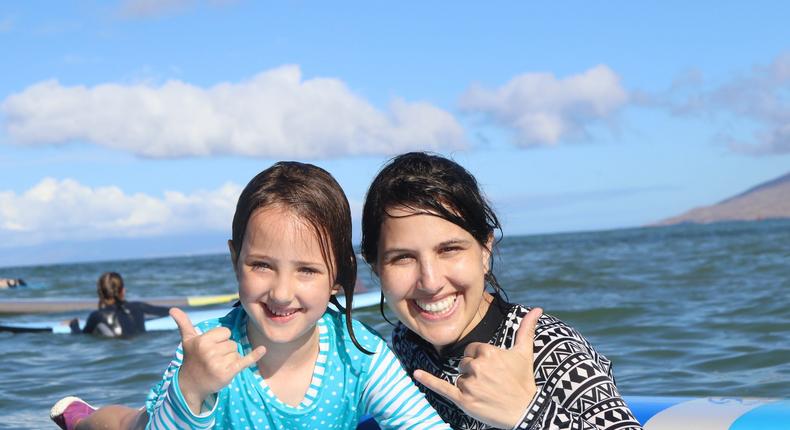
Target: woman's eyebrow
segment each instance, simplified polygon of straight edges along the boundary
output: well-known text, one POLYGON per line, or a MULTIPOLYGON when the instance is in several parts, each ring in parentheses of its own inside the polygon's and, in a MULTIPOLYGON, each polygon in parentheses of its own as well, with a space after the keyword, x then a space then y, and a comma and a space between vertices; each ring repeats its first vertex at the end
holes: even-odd
POLYGON ((436 248, 440 248, 449 246, 454 245, 467 245, 471 242, 469 240, 465 239, 457 238, 456 238, 444 241, 437 244, 436 248))

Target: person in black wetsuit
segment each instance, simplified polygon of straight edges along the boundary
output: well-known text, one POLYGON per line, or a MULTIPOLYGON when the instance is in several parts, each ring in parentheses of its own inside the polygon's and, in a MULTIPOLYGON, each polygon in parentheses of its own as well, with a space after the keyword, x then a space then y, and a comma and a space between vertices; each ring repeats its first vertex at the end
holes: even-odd
POLYGON ((20 278, 12 278, 8 279, 4 278, 0 278, 0 289, 7 289, 16 288, 20 286, 27 286, 26 282, 20 278))
POLYGON ((98 309, 90 314, 81 332, 76 319, 71 321, 72 332, 93 334, 108 337, 128 337, 145 332, 145 319, 146 315, 161 317, 168 315, 169 308, 151 305, 143 302, 129 302, 125 300, 125 288, 121 275, 115 272, 107 272, 102 274, 97 282, 97 293, 99 297, 98 309))

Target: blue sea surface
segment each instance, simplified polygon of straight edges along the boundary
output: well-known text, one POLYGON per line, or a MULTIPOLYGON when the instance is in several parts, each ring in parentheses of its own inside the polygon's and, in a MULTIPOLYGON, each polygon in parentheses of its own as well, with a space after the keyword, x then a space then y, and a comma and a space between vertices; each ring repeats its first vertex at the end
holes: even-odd
MULTIPOLYGON (((790 220, 741 223, 728 223, 530 236, 507 237, 499 244, 494 270, 511 301, 542 308, 580 330, 598 350, 613 361, 617 385, 624 395, 701 396, 750 396, 790 398, 790 220)), ((177 332, 159 332, 117 341, 86 336, 0 333, 0 428, 49 428, 48 409, 61 396, 78 395, 95 404, 117 403, 141 406, 149 388, 159 380, 180 339, 177 332)), ((118 271, 124 276, 130 300, 143 300, 147 297, 209 295, 236 292, 236 285, 227 254, 73 264, 0 268, 0 277, 22 277, 30 283, 28 288, 0 291, 1 299, 58 298, 94 298, 96 278, 104 271, 118 271)), ((50 315, 0 316, 2 322, 68 319, 87 316, 85 312, 50 315)), ((391 329, 375 308, 356 312, 357 316, 387 336, 391 329)), ((360 262, 360 282, 369 289, 379 288, 364 262, 360 262)))

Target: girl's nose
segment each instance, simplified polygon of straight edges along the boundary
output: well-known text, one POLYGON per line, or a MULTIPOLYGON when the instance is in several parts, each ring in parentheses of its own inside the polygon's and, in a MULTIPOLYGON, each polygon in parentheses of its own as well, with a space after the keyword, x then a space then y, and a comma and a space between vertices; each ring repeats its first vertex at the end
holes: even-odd
POLYGON ((294 290, 292 280, 285 276, 279 276, 269 292, 269 297, 274 303, 286 305, 292 302, 294 296, 293 292, 294 290))

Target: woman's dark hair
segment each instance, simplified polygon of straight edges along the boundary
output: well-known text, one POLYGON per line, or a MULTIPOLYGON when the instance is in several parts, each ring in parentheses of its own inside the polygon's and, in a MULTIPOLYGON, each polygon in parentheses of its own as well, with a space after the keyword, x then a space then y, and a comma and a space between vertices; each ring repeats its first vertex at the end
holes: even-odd
MULTIPOLYGON (((393 216, 387 211, 397 208, 434 215, 455 224, 471 234, 480 245, 486 248, 495 231, 499 230, 501 239, 501 226, 493 210, 480 190, 476 179, 465 169, 454 161, 436 154, 421 152, 411 152, 394 157, 382 169, 373 181, 367 193, 362 216, 362 234, 361 249, 362 255, 369 265, 376 266, 381 227, 385 216, 393 216)), ((493 257, 490 266, 485 276, 485 280, 497 293, 502 290, 493 272, 493 257)))
POLYGON ((99 299, 98 308, 102 308, 122 303, 121 295, 124 288, 124 283, 121 275, 115 272, 104 272, 99 278, 97 282, 97 292, 99 299))
POLYGON ((261 172, 250 181, 240 195, 232 223, 232 244, 236 258, 240 255, 246 229, 250 218, 254 211, 260 208, 272 206, 280 206, 294 213, 312 227, 320 246, 321 253, 334 285, 340 285, 343 289, 346 301, 346 307, 340 306, 334 294, 329 301, 345 313, 346 325, 353 342, 363 353, 372 354, 360 345, 355 336, 352 325, 352 303, 357 273, 357 262, 352 243, 351 217, 349 203, 341 187, 328 172, 314 165, 297 162, 279 162, 261 172))

